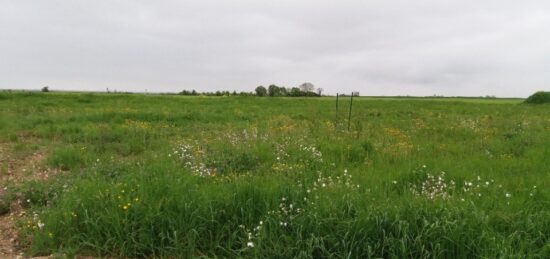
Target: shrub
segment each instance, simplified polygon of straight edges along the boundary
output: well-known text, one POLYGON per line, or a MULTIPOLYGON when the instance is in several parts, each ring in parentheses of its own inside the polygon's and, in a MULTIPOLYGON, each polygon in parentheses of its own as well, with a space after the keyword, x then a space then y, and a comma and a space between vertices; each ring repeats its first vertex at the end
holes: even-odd
POLYGON ((528 97, 525 101, 525 103, 535 104, 550 103, 550 92, 546 92, 540 91, 528 97))
POLYGON ((44 86, 41 90, 41 92, 49 92, 49 87, 48 86, 44 86))

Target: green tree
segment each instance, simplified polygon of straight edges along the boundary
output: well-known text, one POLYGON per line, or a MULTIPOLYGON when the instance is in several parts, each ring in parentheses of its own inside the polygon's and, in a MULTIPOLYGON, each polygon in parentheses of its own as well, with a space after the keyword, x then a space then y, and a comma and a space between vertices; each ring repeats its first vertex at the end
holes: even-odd
POLYGON ((259 85, 261 86, 256 87, 255 91, 257 96, 258 96, 262 97, 267 95, 267 89, 263 86, 259 85))
POLYGON ((268 95, 272 97, 276 96, 280 96, 280 94, 281 92, 279 87, 273 84, 268 87, 268 95))

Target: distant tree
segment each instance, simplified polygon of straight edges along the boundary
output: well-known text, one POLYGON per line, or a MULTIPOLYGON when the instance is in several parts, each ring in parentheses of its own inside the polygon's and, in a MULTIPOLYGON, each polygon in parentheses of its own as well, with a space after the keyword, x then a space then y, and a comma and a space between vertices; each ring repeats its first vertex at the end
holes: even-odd
POLYGON ((306 92, 313 92, 315 90, 315 86, 311 83, 307 82, 304 83, 299 86, 299 87, 301 91, 306 92))
POLYGON ((288 90, 286 90, 288 89, 284 87, 280 87, 279 90, 279 95, 282 96, 288 96, 289 94, 288 90))
POLYGON ((44 86, 41 90, 41 92, 49 92, 49 87, 48 86, 44 86))
POLYGON ((323 89, 324 88, 317 88, 317 93, 320 97, 322 95, 323 89))
POLYGON ((256 87, 255 91, 257 96, 258 96, 262 97, 267 95, 267 89, 264 87, 260 85, 261 86, 256 87))
POLYGON ((281 88, 278 86, 273 84, 268 87, 268 95, 272 97, 281 96, 281 88))
POLYGON ((301 92, 300 88, 296 87, 292 87, 290 91, 289 96, 296 97, 302 96, 302 92, 301 92))
POLYGON ((197 95, 197 93, 194 89, 191 91, 191 95, 194 95, 192 96, 197 95))

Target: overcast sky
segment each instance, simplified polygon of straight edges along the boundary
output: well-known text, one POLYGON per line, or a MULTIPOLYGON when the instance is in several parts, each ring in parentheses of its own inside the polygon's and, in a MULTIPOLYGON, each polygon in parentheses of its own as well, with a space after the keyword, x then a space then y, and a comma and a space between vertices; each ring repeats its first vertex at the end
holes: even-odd
POLYGON ((0 0, 0 89, 39 89, 46 85, 55 90, 104 90, 164 92, 176 92, 185 89, 203 91, 228 90, 253 91, 256 86, 274 84, 292 87, 308 81, 330 93, 358 91, 363 95, 429 95, 525 97, 538 90, 550 90, 550 1, 508 0, 341 0, 337 1, 273 0, 120 1, 36 0, 0 0))

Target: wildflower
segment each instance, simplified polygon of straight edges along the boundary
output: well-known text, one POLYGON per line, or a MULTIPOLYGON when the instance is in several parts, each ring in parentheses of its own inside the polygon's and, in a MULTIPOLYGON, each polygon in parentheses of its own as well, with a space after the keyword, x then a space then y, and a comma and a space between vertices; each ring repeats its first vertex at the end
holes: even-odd
POLYGON ((393 184, 397 184, 397 181, 393 180, 395 181, 392 181, 393 184))
POLYGON ((39 222, 38 220, 37 225, 39 229, 44 229, 42 228, 46 225, 40 221, 39 222))
POLYGON ((506 198, 510 198, 512 195, 509 193, 507 193, 505 194, 506 198))
POLYGON ((49 232, 48 235, 50 238, 53 238, 53 233, 49 232))
POLYGON ((254 247, 254 243, 250 241, 247 243, 247 247, 253 248, 254 247))

